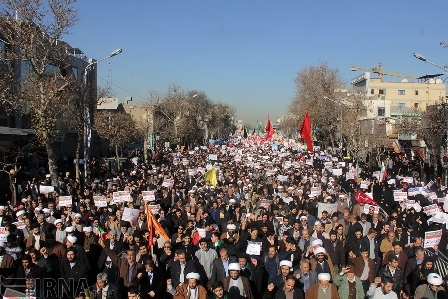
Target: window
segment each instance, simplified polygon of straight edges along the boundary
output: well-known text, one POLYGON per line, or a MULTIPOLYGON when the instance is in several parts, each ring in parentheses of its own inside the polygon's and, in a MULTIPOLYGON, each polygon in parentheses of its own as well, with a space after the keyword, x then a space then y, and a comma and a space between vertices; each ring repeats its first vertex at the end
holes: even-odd
POLYGON ((386 94, 386 90, 384 89, 379 89, 379 94, 384 95, 386 94))
POLYGON ((405 90, 398 90, 398 95, 405 95, 405 90))
POLYGON ((418 95, 419 93, 419 91, 417 90, 415 90, 415 95, 418 95))
POLYGON ((417 109, 419 108, 419 103, 414 103, 414 108, 417 109))
POLYGON ((378 116, 380 117, 384 117, 385 115, 385 107, 378 107, 378 116))
POLYGON ((371 89, 370 93, 373 94, 374 94, 374 89, 371 89))
POLYGON ((398 103, 398 107, 401 108, 405 108, 405 103, 398 103))

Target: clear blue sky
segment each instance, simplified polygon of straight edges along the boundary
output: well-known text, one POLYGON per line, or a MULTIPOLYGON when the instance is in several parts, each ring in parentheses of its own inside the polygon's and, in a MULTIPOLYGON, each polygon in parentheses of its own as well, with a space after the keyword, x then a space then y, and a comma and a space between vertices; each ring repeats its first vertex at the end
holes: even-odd
MULTIPOLYGON (((273 120, 283 114, 294 95, 294 79, 298 71, 304 67, 326 61, 333 67, 339 68, 347 82, 362 72, 350 72, 350 66, 354 64, 370 68, 382 61, 384 70, 420 75, 439 72, 436 68, 415 59, 412 54, 418 52, 425 55, 427 59, 440 64, 448 63, 448 50, 438 45, 440 41, 448 42, 447 23, 448 1, 395 0, 389 1, 367 1, 255 0, 82 0, 78 3, 80 20, 66 39, 71 45, 82 49, 87 56, 98 59, 105 57, 116 48, 123 48, 122 54, 99 64, 99 85, 106 85, 106 81, 112 72, 112 83, 145 98, 150 90, 164 92, 171 83, 176 83, 188 90, 202 90, 213 100, 233 104, 237 110, 237 118, 254 126, 256 119, 264 122, 269 114, 273 120)), ((115 87, 116 94, 122 101, 130 94, 115 87)), ((134 101, 145 101, 133 94, 134 101)))

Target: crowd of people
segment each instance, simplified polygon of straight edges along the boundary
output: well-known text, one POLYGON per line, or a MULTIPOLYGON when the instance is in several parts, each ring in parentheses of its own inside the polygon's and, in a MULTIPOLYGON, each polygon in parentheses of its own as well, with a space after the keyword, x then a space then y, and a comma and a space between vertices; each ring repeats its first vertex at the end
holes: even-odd
POLYGON ((19 203, 14 205, 6 201, 0 210, 0 268, 2 292, 18 292, 34 298, 59 298, 144 299, 237 299, 287 299, 446 298, 445 279, 447 272, 447 238, 443 206, 447 190, 436 182, 425 182, 411 173, 407 158, 395 153, 384 152, 383 167, 369 167, 361 161, 355 161, 326 152, 304 152, 285 143, 255 145, 241 141, 234 144, 204 147, 182 152, 166 149, 156 153, 145 163, 133 158, 132 166, 115 173, 96 171, 83 183, 68 174, 59 178, 55 192, 42 186, 52 186, 48 176, 33 180, 21 189, 19 203), (425 232, 441 232, 433 241, 425 236, 425 232), (97 197, 106 198, 106 204, 96 205, 97 197), (158 223, 148 223, 148 213, 152 214, 158 223), (121 190, 129 197, 117 197, 121 190), (149 197, 145 191, 154 191, 149 197))

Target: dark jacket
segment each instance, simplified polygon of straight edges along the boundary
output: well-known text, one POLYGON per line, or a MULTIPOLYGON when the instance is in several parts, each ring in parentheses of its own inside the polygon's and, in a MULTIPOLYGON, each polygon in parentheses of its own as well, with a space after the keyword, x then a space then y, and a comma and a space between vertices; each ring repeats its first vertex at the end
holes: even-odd
POLYGON ((329 254, 332 261, 335 266, 336 264, 339 268, 339 265, 345 265, 345 254, 346 252, 344 247, 341 241, 337 240, 335 242, 335 246, 330 240, 326 239, 324 242, 323 246, 328 254, 329 254))
MULTIPOLYGON (((174 261, 171 266, 171 278, 173 285, 177 287, 180 284, 181 266, 179 261, 174 261)), ((184 282, 187 282, 186 275, 189 273, 193 272, 197 272, 196 267, 194 261, 190 260, 186 260, 186 264, 184 270, 184 282)))
MULTIPOLYGON (((87 281, 88 270, 85 264, 78 259, 75 264, 71 269, 69 259, 63 258, 60 263, 60 272, 61 278, 67 282, 74 281, 75 286, 72 291, 77 290, 79 286, 84 285, 88 286, 87 281)), ((70 297, 76 294, 69 294, 70 297)))
POLYGON ((164 297, 167 285, 166 286, 167 274, 163 269, 159 268, 155 268, 152 273, 152 282, 151 284, 148 273, 144 268, 138 271, 143 274, 140 279, 136 278, 139 281, 136 283, 140 285, 140 289, 141 299, 147 299, 151 298, 158 299, 163 299, 164 297), (155 293, 155 297, 151 297, 147 294, 152 291, 155 293))
POLYGON ((398 294, 399 294, 402 288, 404 275, 403 270, 397 267, 394 275, 392 275, 388 265, 385 266, 378 271, 378 276, 380 277, 384 280, 385 277, 389 277, 393 279, 394 286, 393 290, 398 294))
MULTIPOLYGON (((107 299, 121 299, 121 294, 118 285, 112 283, 108 283, 107 295, 107 299)), ((92 298, 102 298, 97 290, 96 285, 89 287, 89 291, 91 295, 92 298)))
MULTIPOLYGON (((211 283, 215 282, 216 281, 221 281, 227 276, 225 270, 221 257, 217 257, 213 262, 212 273, 211 279, 211 283)), ((236 263, 237 261, 236 257, 230 256, 228 261, 229 265, 231 263, 236 263)))

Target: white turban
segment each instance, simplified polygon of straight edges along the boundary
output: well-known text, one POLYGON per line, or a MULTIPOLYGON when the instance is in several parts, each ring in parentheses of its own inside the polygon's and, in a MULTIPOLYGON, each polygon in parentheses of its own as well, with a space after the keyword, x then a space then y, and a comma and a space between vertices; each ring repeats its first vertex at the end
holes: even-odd
POLYGON ((241 269, 240 264, 238 263, 230 263, 228 267, 229 272, 231 270, 233 270, 240 271, 241 269))
POLYGON ((74 232, 75 228, 74 230, 74 227, 68 227, 64 230, 67 232, 74 232))
POLYGON ((43 211, 45 213, 51 213, 51 210, 47 208, 44 208, 43 211))
POLYGON ((300 220, 304 219, 307 220, 307 217, 306 216, 302 216, 301 215, 300 220))
POLYGON ((313 246, 313 247, 317 245, 318 245, 322 246, 323 244, 322 240, 320 239, 316 239, 311 242, 311 246, 313 246))
POLYGON ((328 273, 321 273, 318 275, 318 279, 319 281, 323 280, 326 281, 330 281, 331 279, 331 275, 328 273))
POLYGON ((89 226, 90 227, 83 227, 83 231, 86 232, 92 232, 93 230, 93 228, 89 226))
POLYGON ((187 274, 186 277, 188 279, 194 279, 198 280, 200 279, 200 275, 197 273, 191 272, 187 274))
POLYGON ((232 224, 228 224, 227 227, 228 230, 235 230, 236 229, 236 225, 232 224))
POLYGON ((316 255, 320 253, 326 254, 326 250, 322 247, 319 247, 314 250, 314 254, 316 255))
POLYGON ((74 218, 78 218, 76 217, 81 218, 82 218, 82 215, 78 213, 74 215, 74 218))
POLYGON ((25 214, 25 211, 21 210, 17 212, 16 215, 18 217, 25 214))
POLYGON ((280 263, 280 267, 284 266, 288 266, 288 267, 292 268, 292 262, 288 260, 282 260, 280 263))
POLYGON ((67 240, 73 244, 75 244, 77 240, 78 239, 74 236, 69 236, 68 235, 67 240))
POLYGON ((54 225, 59 224, 57 223, 62 223, 62 220, 60 219, 58 219, 54 221, 54 225))
POLYGON ((441 276, 435 273, 430 273, 427 277, 427 279, 428 283, 437 286, 439 286, 443 284, 443 280, 441 276))

